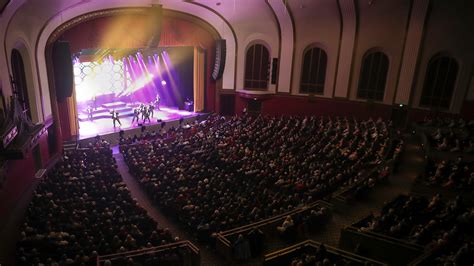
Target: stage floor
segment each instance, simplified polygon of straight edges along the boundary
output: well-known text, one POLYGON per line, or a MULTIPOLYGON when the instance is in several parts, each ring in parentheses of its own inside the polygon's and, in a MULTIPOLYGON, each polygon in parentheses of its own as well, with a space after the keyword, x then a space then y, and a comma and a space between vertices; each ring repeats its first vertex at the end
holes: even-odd
MULTIPOLYGON (((91 120, 83 121, 79 120, 79 140, 80 140, 106 134, 115 133, 119 132, 121 130, 128 130, 138 128, 140 127, 136 121, 132 125, 132 116, 119 117, 122 124, 120 127, 117 122, 117 127, 113 128, 113 123, 111 118, 102 118, 91 120)), ((148 121, 143 125, 147 126, 160 124, 161 122, 157 122, 158 118, 166 122, 178 120, 182 118, 189 118, 198 116, 200 114, 192 112, 165 107, 160 107, 160 110, 154 110, 154 114, 149 123, 148 121)), ((142 123, 142 119, 138 122, 142 123)))

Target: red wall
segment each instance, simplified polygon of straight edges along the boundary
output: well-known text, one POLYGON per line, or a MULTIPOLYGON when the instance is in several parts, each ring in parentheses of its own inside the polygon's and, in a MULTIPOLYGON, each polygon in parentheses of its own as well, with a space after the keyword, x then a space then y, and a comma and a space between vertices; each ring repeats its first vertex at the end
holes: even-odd
MULTIPOLYGON (((376 118, 381 117, 389 120, 391 112, 391 106, 379 104, 369 104, 362 102, 335 99, 317 98, 312 98, 300 96, 280 95, 272 95, 270 96, 256 96, 262 100, 262 113, 270 115, 309 115, 354 116, 360 118, 367 118, 371 117, 376 118)), ((236 114, 240 114, 247 105, 248 98, 253 98, 248 95, 236 94, 236 114)))
MULTIPOLYGON (((392 106, 382 104, 351 101, 343 99, 311 98, 305 96, 279 95, 261 95, 235 94, 235 113, 240 115, 250 99, 255 98, 262 102, 262 114, 273 115, 314 115, 318 116, 322 115, 341 116, 352 116, 363 119, 371 117, 376 118, 380 117, 386 119, 390 119, 392 110, 392 106)), ((427 117, 437 117, 456 118, 461 117, 467 120, 474 119, 474 101, 466 101, 459 115, 455 114, 440 112, 434 112, 422 109, 409 108, 407 112, 407 121, 411 122, 422 121, 427 117)))
POLYGON ((474 101, 465 101, 462 107, 460 114, 464 119, 470 120, 474 119, 474 101))
MULTIPOLYGON (((12 210, 13 212, 13 207, 18 200, 33 182, 35 173, 35 167, 32 149, 26 154, 26 158, 21 160, 11 160, 6 162, 6 174, 5 181, 2 188, 0 190, 0 217, 8 217, 12 210)), ((41 155, 41 164, 43 168, 47 166, 50 159, 47 138, 47 133, 42 135, 38 143, 41 155)))

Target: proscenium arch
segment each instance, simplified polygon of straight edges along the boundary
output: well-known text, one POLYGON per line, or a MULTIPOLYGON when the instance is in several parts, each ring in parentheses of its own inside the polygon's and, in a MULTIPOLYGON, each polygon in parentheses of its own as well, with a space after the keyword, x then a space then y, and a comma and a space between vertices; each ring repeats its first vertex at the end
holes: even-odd
MULTIPOLYGON (((85 14, 91 14, 97 12, 122 8, 150 8, 149 3, 134 3, 134 5, 128 3, 118 3, 120 2, 109 3, 107 7, 102 6, 96 2, 89 2, 83 4, 74 6, 57 14, 48 21, 42 29, 36 43, 36 52, 38 76, 40 87, 43 91, 43 95, 49 97, 49 83, 47 73, 46 53, 48 41, 53 33, 65 24, 72 19, 77 18, 85 14)), ((236 60, 234 56, 236 53, 236 41, 231 30, 227 26, 216 27, 213 25, 227 25, 215 14, 201 7, 195 5, 191 5, 180 1, 172 1, 163 3, 163 10, 179 12, 187 14, 191 16, 198 11, 200 12, 200 19, 204 22, 212 26, 221 37, 228 40, 227 45, 226 65, 222 81, 223 88, 228 88, 235 89, 235 78, 236 60)), ((48 113, 51 114, 51 109, 48 113)))

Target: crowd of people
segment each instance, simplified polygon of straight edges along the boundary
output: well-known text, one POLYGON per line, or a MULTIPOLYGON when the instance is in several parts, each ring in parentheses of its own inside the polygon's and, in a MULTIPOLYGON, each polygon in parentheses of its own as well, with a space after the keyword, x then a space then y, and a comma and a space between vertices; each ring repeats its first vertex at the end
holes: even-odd
POLYGON ((438 119, 434 120, 428 120, 421 124, 421 126, 429 128, 428 139, 432 148, 438 151, 449 152, 457 152, 470 154, 474 153, 474 120, 467 122, 462 119, 438 119))
POLYGON ((337 190, 344 182, 362 175, 368 170, 381 163, 388 148, 389 140, 389 126, 382 120, 371 120, 361 121, 345 118, 299 117, 285 117, 247 116, 226 118, 213 114, 204 122, 156 133, 154 137, 147 136, 139 139, 121 139, 120 149, 130 170, 158 206, 169 213, 175 214, 181 222, 193 232, 201 232, 212 233, 236 227, 277 215, 322 198, 337 190))
POLYGON ((94 143, 78 150, 65 151, 62 159, 39 184, 34 193, 33 198, 26 212, 24 223, 21 227, 21 233, 17 248, 17 265, 95 265, 98 254, 102 255, 123 252, 144 247, 149 247, 174 242, 175 240, 168 230, 158 228, 156 222, 149 217, 144 209, 139 206, 136 200, 132 198, 130 192, 116 169, 116 163, 108 143, 97 138, 94 143))
POLYGON ((153 265, 165 266, 193 265, 191 253, 188 249, 180 247, 166 250, 162 250, 158 252, 152 252, 146 251, 140 254, 135 254, 131 256, 118 257, 114 259, 109 259, 100 262, 100 265, 107 266, 155 266, 153 265))
POLYGON ((452 201, 445 202, 438 193, 430 199, 420 196, 401 196, 385 206, 379 216, 370 216, 357 226, 363 231, 371 231, 381 233, 396 238, 405 239, 423 246, 428 246, 435 249, 440 249, 444 248, 448 245, 453 244, 453 240, 460 236, 465 237, 472 236, 472 230, 474 223, 474 208, 465 202, 459 197, 452 201))
POLYGON ((290 263, 291 266, 310 266, 317 265, 326 266, 339 265, 343 266, 356 265, 371 265, 369 262, 365 261, 361 263, 357 263, 354 261, 346 257, 338 255, 339 254, 329 252, 326 248, 324 244, 320 244, 317 248, 307 247, 302 249, 298 254, 293 257, 290 263))
POLYGON ((440 160, 442 161, 429 160, 426 165, 424 173, 420 177, 421 180, 430 185, 434 185, 441 186, 447 188, 452 188, 464 190, 471 190, 474 186, 474 162, 465 162, 462 157, 459 157, 455 160, 440 160))

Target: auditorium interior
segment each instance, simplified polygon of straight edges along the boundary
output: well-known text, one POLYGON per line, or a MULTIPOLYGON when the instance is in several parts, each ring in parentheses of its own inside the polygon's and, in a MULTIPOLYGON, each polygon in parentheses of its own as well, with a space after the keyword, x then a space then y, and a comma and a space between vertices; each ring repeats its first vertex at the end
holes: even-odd
POLYGON ((9 265, 124 265, 205 266, 234 265, 295 266, 332 265, 474 265, 474 1, 458 0, 19 0, 0 0, 0 266, 9 265))

